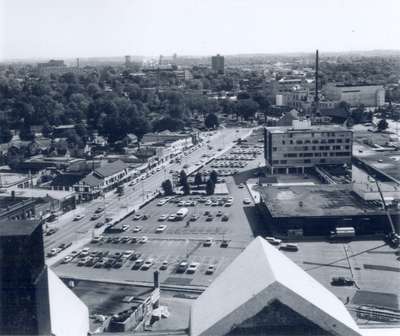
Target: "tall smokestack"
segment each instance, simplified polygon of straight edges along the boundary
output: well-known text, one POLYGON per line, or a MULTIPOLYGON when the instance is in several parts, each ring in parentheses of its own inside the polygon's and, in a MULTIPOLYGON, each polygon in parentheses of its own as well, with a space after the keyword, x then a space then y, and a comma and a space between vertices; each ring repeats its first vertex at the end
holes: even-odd
POLYGON ((80 61, 78 57, 76 60, 76 65, 78 69, 80 65, 80 61))

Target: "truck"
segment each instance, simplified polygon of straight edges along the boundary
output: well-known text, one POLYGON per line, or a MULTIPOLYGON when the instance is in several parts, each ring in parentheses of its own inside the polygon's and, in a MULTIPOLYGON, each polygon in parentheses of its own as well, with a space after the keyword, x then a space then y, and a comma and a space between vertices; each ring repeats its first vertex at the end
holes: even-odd
POLYGON ((188 208, 182 208, 178 210, 176 214, 176 219, 179 220, 183 220, 187 215, 189 211, 188 208))
POLYGON ((338 227, 334 229, 336 230, 330 232, 330 238, 334 239, 335 238, 351 238, 355 236, 355 231, 354 227, 338 227))

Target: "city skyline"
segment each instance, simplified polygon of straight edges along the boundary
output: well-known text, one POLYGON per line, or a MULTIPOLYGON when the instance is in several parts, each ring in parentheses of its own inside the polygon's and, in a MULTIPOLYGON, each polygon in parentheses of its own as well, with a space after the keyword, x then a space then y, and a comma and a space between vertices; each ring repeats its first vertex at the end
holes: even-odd
POLYGON ((314 0, 307 0, 300 4, 294 1, 224 1, 184 1, 174 0, 167 3, 155 0, 143 2, 122 0, 112 1, 101 0, 94 3, 90 0, 83 3, 75 0, 54 2, 46 0, 31 2, 23 0, 0 0, 0 9, 3 23, 0 27, 0 60, 39 58, 110 57, 121 55, 135 55, 150 56, 176 54, 180 55, 247 54, 312 52, 316 47, 327 52, 363 51, 380 49, 399 50, 399 43, 391 37, 400 34, 400 27, 396 24, 396 15, 400 10, 400 4, 392 0, 385 0, 378 3, 373 1, 337 1, 322 4, 314 0))

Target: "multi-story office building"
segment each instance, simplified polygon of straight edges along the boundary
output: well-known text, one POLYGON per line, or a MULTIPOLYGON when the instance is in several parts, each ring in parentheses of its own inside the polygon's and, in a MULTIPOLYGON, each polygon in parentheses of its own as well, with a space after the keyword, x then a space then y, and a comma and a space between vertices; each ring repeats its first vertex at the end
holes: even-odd
POLYGON ((211 58, 212 70, 218 73, 224 73, 224 56, 217 54, 216 56, 212 56, 211 58))
POLYGON ((363 105, 367 107, 372 107, 383 106, 385 102, 385 88, 381 85, 369 84, 349 85, 334 83, 328 83, 324 89, 325 95, 329 100, 338 101, 344 101, 352 106, 356 106, 363 105))
POLYGON ((264 146, 266 165, 272 173, 288 173, 291 171, 304 171, 305 168, 321 165, 350 164, 352 155, 352 131, 336 125, 316 126, 311 126, 309 119, 303 121, 293 120, 293 126, 265 127, 265 142, 264 146))

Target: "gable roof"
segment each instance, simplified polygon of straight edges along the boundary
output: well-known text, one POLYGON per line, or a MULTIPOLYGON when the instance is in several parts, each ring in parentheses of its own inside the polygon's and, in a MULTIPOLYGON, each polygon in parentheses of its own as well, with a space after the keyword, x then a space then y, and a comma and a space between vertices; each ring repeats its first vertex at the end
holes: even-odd
POLYGON ((101 177, 105 177, 113 175, 128 168, 128 165, 122 161, 118 160, 113 162, 106 164, 103 166, 96 169, 94 170, 95 174, 101 177))
POLYGON ((191 311, 190 328, 192 336, 207 335, 225 335, 235 327, 254 316, 271 303, 277 300, 308 320, 335 336, 353 336, 360 335, 357 325, 341 301, 328 290, 283 254, 259 236, 228 266, 195 302, 191 311))

